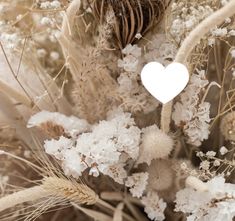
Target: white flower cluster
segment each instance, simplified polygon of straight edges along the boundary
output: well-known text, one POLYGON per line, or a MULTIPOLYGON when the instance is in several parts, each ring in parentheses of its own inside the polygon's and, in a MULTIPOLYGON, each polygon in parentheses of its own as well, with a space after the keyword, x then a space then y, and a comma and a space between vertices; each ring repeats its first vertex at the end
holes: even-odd
POLYGON ((43 9, 56 9, 61 7, 61 3, 57 0, 52 0, 54 1, 49 2, 51 1, 45 1, 38 4, 40 4, 40 8, 43 9))
POLYGON ((34 115, 29 121, 29 126, 31 127, 47 121, 52 121, 64 127, 64 128, 71 137, 72 138, 62 137, 58 140, 53 139, 51 140, 46 140, 44 147, 46 152, 62 162, 62 166, 66 175, 71 175, 76 178, 82 175, 83 170, 89 169, 89 175, 98 176, 100 172, 111 177, 117 182, 122 184, 124 179, 128 176, 124 168, 128 159, 132 159, 137 160, 139 153, 139 147, 141 130, 135 126, 135 122, 129 113, 124 113, 120 111, 113 113, 108 117, 107 121, 100 121, 100 123, 96 125, 90 126, 83 120, 78 119, 74 117, 67 117, 57 113, 49 113, 44 111, 44 112, 34 115))
POLYGON ((156 99, 149 95, 145 88, 140 84, 140 71, 142 67, 142 57, 141 49, 136 44, 134 45, 129 44, 123 49, 122 53, 124 54, 124 58, 118 60, 118 67, 122 69, 123 73, 121 73, 117 80, 119 85, 118 92, 120 96, 123 100, 122 108, 126 111, 133 112, 131 113, 141 112, 148 113, 154 110, 159 104, 159 103, 156 99))
POLYGON ((148 192, 146 196, 142 198, 141 202, 142 202, 145 207, 145 209, 144 209, 150 219, 156 221, 163 221, 165 218, 164 211, 167 205, 166 204, 162 199, 160 199, 157 193, 158 192, 151 191, 149 192, 148 192))
POLYGON ((187 4, 190 4, 186 6, 184 2, 180 1, 177 3, 173 3, 172 6, 172 12, 175 18, 172 23, 170 30, 171 35, 174 37, 177 42, 181 42, 181 40, 185 38, 185 34, 188 33, 205 18, 209 16, 212 12, 213 14, 213 9, 208 5, 203 5, 198 2, 194 2, 190 3, 190 1, 187 1, 187 4))
POLYGON ((125 72, 125 73, 120 74, 119 78, 118 79, 119 86, 118 91, 123 100, 122 108, 127 111, 129 111, 133 113, 140 112, 148 113, 154 110, 158 107, 159 103, 154 97, 149 94, 143 86, 139 84, 139 78, 140 77, 135 74, 125 72))
POLYGON ((67 134, 72 137, 75 137, 79 135, 79 134, 90 130, 91 126, 86 122, 88 121, 81 119, 76 118, 78 117, 72 116, 68 117, 62 114, 57 112, 41 111, 32 116, 29 120, 27 126, 29 128, 37 126, 39 126, 44 123, 46 122, 50 122, 56 125, 58 125, 62 126, 66 134, 67 134))
POLYGON ((187 221, 232 221, 235 215, 235 184, 225 183, 225 178, 216 176, 205 184, 207 191, 197 191, 190 187, 184 189, 179 191, 176 195, 176 206, 175 210, 183 212, 187 215, 187 221))
POLYGON ((148 183, 147 181, 148 181, 149 174, 146 172, 142 172, 144 173, 134 173, 130 176, 127 179, 125 183, 126 186, 129 187, 130 187, 130 191, 133 197, 135 197, 140 198, 143 194, 145 190, 148 183))
POLYGON ((124 57, 121 61, 121 59, 118 60, 118 67, 123 68, 125 71, 130 72, 136 72, 139 64, 139 58, 140 58, 142 53, 141 52, 141 48, 139 48, 136 44, 134 45, 128 44, 122 51, 124 57))
POLYGON ((0 36, 0 40, 4 46, 8 49, 14 49, 20 45, 21 43, 21 39, 22 39, 20 35, 16 32, 15 33, 11 33, 3 32, 5 31, 0 29, 1 31, 0 36))
POLYGON ((167 65, 174 60, 177 50, 177 49, 174 43, 169 41, 166 35, 164 34, 155 34, 151 40, 146 46, 146 52, 144 56, 144 57, 147 62, 156 61, 164 65, 167 65))
POLYGON ((184 92, 180 96, 180 102, 177 102, 174 107, 174 111, 172 117, 174 121, 177 126, 182 126, 185 134, 188 138, 188 143, 196 146, 200 146, 202 141, 208 138, 209 134, 210 110, 210 103, 206 102, 200 100, 200 94, 202 90, 207 86, 209 82, 205 77, 205 71, 201 70, 203 71, 198 71, 198 74, 193 74, 189 84, 186 88, 184 92))

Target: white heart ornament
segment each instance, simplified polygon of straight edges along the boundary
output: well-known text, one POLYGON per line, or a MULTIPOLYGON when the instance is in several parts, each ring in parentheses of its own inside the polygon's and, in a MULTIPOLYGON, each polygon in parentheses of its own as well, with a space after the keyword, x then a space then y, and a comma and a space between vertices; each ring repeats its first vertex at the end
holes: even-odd
POLYGON ((164 104, 170 101, 183 91, 189 80, 189 73, 187 69, 183 64, 179 63, 172 63, 165 68, 163 65, 157 62, 151 62, 147 64, 146 64, 143 69, 141 73, 141 79, 143 84, 148 91, 153 96, 158 100, 164 104))

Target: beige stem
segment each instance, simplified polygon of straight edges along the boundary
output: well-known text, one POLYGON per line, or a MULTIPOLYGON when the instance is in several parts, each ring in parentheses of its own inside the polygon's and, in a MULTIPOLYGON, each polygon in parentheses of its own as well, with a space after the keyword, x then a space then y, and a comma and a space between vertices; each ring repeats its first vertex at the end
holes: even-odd
POLYGON ((72 29, 74 22, 75 17, 77 13, 80 9, 81 4, 81 0, 74 0, 69 6, 65 14, 63 19, 61 31, 61 35, 58 40, 60 44, 63 51, 63 53, 72 75, 75 80, 78 80, 78 76, 77 74, 78 70, 77 68, 76 61, 72 58, 80 57, 79 55, 75 56, 80 53, 76 47, 72 39, 72 29))
MULTIPOLYGON (((233 0, 229 2, 229 3, 219 10, 215 12, 204 20, 193 30, 191 32, 184 41, 181 46, 176 56, 175 61, 176 62, 184 64, 186 63, 188 57, 196 45, 199 43, 200 39, 204 37, 210 30, 216 26, 221 24, 226 18, 230 17, 235 14, 235 0, 233 0)), ((173 101, 170 101, 170 102, 163 106, 161 116, 161 127, 164 132, 168 133, 170 129, 171 116, 172 110, 173 101)))
POLYGON ((51 194, 40 186, 36 186, 34 187, 25 189, 6 196, 1 198, 0 199, 0 212, 13 207, 19 204, 32 201, 35 201, 44 197, 46 197, 51 194))
POLYGON ((27 97, 16 90, 12 87, 0 80, 0 91, 4 92, 9 96, 15 100, 15 101, 20 102, 30 108, 33 106, 32 101, 27 97))

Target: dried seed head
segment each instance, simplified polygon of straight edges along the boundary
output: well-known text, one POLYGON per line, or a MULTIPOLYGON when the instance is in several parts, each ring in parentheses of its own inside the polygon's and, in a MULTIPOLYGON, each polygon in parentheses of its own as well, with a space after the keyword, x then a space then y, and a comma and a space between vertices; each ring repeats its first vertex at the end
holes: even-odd
POLYGON ((39 126, 39 128, 51 138, 54 138, 55 139, 61 136, 64 136, 66 137, 69 136, 65 134, 65 132, 64 128, 60 125, 58 125, 51 121, 46 121, 48 122, 41 123, 39 126))
POLYGON ((221 122, 220 129, 222 134, 225 138, 226 140, 235 141, 235 112, 230 112, 232 113, 229 113, 225 116, 223 118, 221 122))
POLYGON ((78 183, 74 181, 61 178, 53 177, 46 177, 43 182, 42 187, 51 193, 52 196, 60 197, 68 200, 78 204, 84 204, 91 205, 96 203, 98 199, 98 195, 91 189, 87 186, 83 184, 78 183))
POLYGON ((155 125, 153 125, 143 129, 142 142, 141 146, 140 147, 140 156, 138 160, 138 163, 142 163, 144 162, 150 165, 152 159, 158 159, 167 158, 172 150, 173 150, 174 142, 172 138, 166 134, 155 125))
POLYGON ((151 162, 151 164, 148 169, 149 176, 148 183, 148 188, 152 190, 161 191, 169 189, 172 186, 174 177, 173 171, 171 168, 171 162, 168 160, 155 160, 151 162))
POLYGON ((104 22, 107 11, 112 10, 115 15, 115 19, 114 30, 116 39, 120 48, 124 48, 127 44, 132 43, 138 38, 134 37, 138 34, 141 34, 142 36, 151 28, 155 21, 158 22, 162 17, 169 1, 167 0, 107 0, 94 0, 93 8, 95 15, 99 18, 101 22, 104 22))

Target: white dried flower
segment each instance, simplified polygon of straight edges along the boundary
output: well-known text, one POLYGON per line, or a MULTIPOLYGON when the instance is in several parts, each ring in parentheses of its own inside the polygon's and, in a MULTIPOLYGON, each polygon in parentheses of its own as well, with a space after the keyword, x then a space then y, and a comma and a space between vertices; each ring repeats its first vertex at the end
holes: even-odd
POLYGON ((48 1, 44 1, 46 2, 41 2, 40 4, 40 8, 45 9, 51 8, 50 7, 50 2, 48 1))
POLYGON ((73 137, 75 136, 75 137, 79 134, 90 130, 91 126, 88 124, 86 120, 80 119, 76 117, 72 116, 68 117, 64 115, 57 112, 55 112, 41 111, 32 116, 29 120, 27 126, 29 128, 37 126, 39 126, 44 123, 49 122, 51 122, 55 124, 55 125, 59 125, 62 126, 65 131, 66 134, 68 134, 73 137))
POLYGON ((166 204, 162 199, 160 199, 157 193, 152 191, 147 193, 147 196, 143 197, 141 201, 145 207, 144 210, 147 214, 150 219, 156 221, 163 221, 165 218, 164 211, 167 205, 166 204))
POLYGON ((37 52, 37 56, 40 58, 44 58, 47 54, 46 50, 41 48, 42 49, 38 49, 37 52))
POLYGON ((126 186, 130 188, 130 191, 133 197, 135 197, 140 198, 143 194, 146 188, 148 182, 147 182, 149 175, 147 172, 143 172, 141 173, 134 173, 130 176, 127 179, 125 183, 126 186))
POLYGON ((206 160, 202 161, 200 164, 200 168, 204 170, 208 171, 210 167, 210 162, 206 160))
POLYGON ((213 164, 213 166, 217 167, 221 165, 220 161, 219 160, 215 160, 213 164))
POLYGON ((200 94, 203 88, 207 86, 209 82, 205 78, 205 71, 198 71, 198 74, 192 74, 189 85, 187 86, 185 90, 180 96, 181 101, 176 103, 174 107, 174 111, 173 112, 172 117, 176 125, 182 128, 184 132, 187 137, 187 142, 191 144, 196 146, 200 146, 202 141, 208 139, 209 133, 210 133, 209 128, 210 116, 210 103, 206 102, 200 102, 200 94))
POLYGON ((61 3, 57 0, 55 0, 51 2, 50 5, 51 8, 56 9, 61 7, 61 3))
POLYGON ((55 51, 52 51, 50 54, 50 58, 54 61, 58 60, 60 57, 59 53, 55 51))
POLYGON ((216 154, 216 152, 214 151, 208 151, 207 153, 206 151, 206 156, 210 158, 210 157, 214 157, 216 154))
POLYGON ((147 163, 149 166, 153 159, 167 158, 172 150, 173 148, 174 143, 171 137, 170 137, 162 131, 155 125, 153 125, 144 129, 143 128, 142 143, 140 149, 140 154, 138 161, 138 163, 147 163))
POLYGON ((47 25, 52 25, 53 24, 53 20, 52 22, 51 18, 47 17, 42 17, 41 22, 40 21, 41 25, 49 26, 47 25))
POLYGON ((138 40, 142 38, 142 35, 139 33, 138 32, 135 36, 135 38, 139 39, 138 40))
POLYGON ((234 49, 230 51, 232 57, 235 58, 235 49, 234 49))
POLYGON ((228 32, 227 28, 216 28, 211 31, 211 32, 213 36, 218 37, 225 37, 226 36, 228 32))
POLYGON ((90 132, 86 131, 87 127, 81 127, 83 126, 87 126, 87 124, 81 124, 81 119, 73 118, 72 124, 68 124, 71 117, 66 117, 57 113, 51 113, 45 112, 37 115, 30 119, 29 125, 37 125, 41 123, 41 117, 43 116, 45 120, 52 120, 62 124, 66 120, 65 128, 71 133, 71 131, 82 132, 81 129, 84 130, 82 134, 78 134, 70 138, 60 137, 60 140, 55 140, 45 141, 45 146, 46 152, 61 161, 63 169, 66 175, 71 175, 76 178, 81 177, 82 172, 88 168, 89 168, 89 175, 98 176, 100 172, 109 176, 119 183, 122 184, 127 175, 125 168, 126 162, 129 159, 137 159, 139 152, 140 134, 141 132, 139 128, 135 126, 135 122, 129 113, 124 113, 119 110, 118 111, 110 113, 106 121, 100 121, 100 123, 90 128, 90 132))
POLYGON ((124 53, 124 57, 121 61, 121 59, 118 60, 118 67, 123 68, 125 71, 130 72, 136 72, 139 64, 139 59, 141 55, 141 47, 140 49, 137 45, 133 45, 129 44, 122 50, 123 55, 124 53))
POLYGON ((187 221, 200 221, 204 220, 213 221, 232 221, 235 215, 235 184, 231 184, 225 183, 225 178, 217 176, 213 178, 205 184, 207 188, 207 192, 197 191, 192 188, 186 188, 179 191, 176 195, 176 204, 175 211, 179 211, 184 212, 187 216, 187 221))
POLYGON ((224 146, 222 146, 219 151, 220 151, 221 156, 222 155, 226 155, 224 154, 228 153, 228 149, 224 146))
POLYGON ((235 36, 235 30, 231 30, 229 33, 230 36, 235 36))

